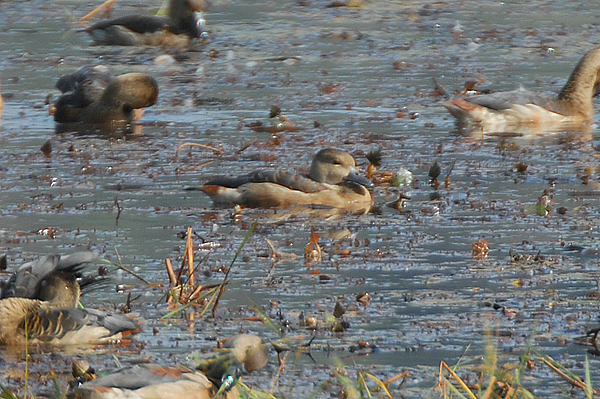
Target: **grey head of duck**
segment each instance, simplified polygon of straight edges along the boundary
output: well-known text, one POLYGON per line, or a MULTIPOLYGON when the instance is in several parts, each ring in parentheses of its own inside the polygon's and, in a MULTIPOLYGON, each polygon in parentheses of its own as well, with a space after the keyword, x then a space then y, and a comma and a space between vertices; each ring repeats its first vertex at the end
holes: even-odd
POLYGON ((313 159, 309 175, 310 178, 318 182, 330 184, 341 184, 346 182, 359 184, 368 188, 373 188, 374 184, 369 180, 358 173, 355 161, 351 154, 341 150, 330 148, 326 148, 318 152, 313 159))

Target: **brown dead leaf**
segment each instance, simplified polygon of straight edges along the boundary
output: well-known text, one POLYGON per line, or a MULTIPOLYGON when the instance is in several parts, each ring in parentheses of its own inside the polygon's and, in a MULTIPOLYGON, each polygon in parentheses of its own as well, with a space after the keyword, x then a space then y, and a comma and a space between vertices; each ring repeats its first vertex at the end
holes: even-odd
POLYGON ((489 252, 488 242, 485 240, 478 240, 478 241, 472 244, 473 250, 473 256, 472 254, 473 259, 482 260, 486 260, 488 256, 489 252))
POLYGON ((305 250, 305 264, 308 268, 310 265, 310 263, 319 262, 322 260, 322 252, 321 248, 318 243, 320 236, 313 230, 311 234, 310 240, 308 244, 306 245, 305 250))

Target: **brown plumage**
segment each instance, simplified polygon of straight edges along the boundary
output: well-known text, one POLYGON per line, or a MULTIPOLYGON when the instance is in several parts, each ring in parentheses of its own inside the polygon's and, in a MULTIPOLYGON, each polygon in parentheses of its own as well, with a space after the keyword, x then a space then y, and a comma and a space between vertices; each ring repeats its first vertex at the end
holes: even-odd
POLYGON ((56 123, 70 123, 79 122, 97 125, 116 125, 129 123, 139 118, 141 108, 148 107, 156 103, 158 96, 158 85, 155 79, 143 73, 127 73, 113 78, 100 66, 94 67, 84 67, 72 74, 66 75, 60 78, 56 85, 63 94, 55 103, 51 110, 56 123))
POLYGON ((66 398, 73 399, 121 399, 125 398, 136 399, 211 399, 216 389, 203 373, 180 366, 163 366, 155 364, 141 364, 124 368, 113 373, 91 381, 84 384, 70 393, 66 398))
POLYGON ((62 258, 56 255, 46 256, 36 261, 24 264, 14 273, 2 291, 0 302, 0 344, 17 345, 44 343, 58 346, 98 344, 116 340, 126 335, 131 335, 139 330, 139 324, 130 318, 120 314, 113 314, 93 309, 77 309, 81 289, 77 279, 84 264, 97 258, 96 254, 89 252, 80 252, 62 258))
POLYGON ((368 179, 356 173, 356 164, 354 159, 349 153, 334 149, 325 149, 318 152, 312 161, 310 173, 306 175, 281 171, 258 171, 239 177, 218 177, 206 183, 201 189, 219 206, 230 206, 236 204, 246 207, 257 208, 289 208, 297 206, 321 206, 335 208, 343 208, 353 212, 365 212, 369 210, 372 200, 369 190, 374 185, 368 179))
POLYGON ((96 44, 130 46, 142 45, 184 47, 189 45, 192 41, 204 37, 203 20, 197 13, 205 9, 205 2, 201 0, 170 0, 167 16, 130 15, 101 21, 84 30, 92 37, 96 44))
POLYGON ((96 379, 85 370, 78 370, 78 375, 84 375, 87 382, 70 392, 67 398, 72 399, 121 399, 125 398, 136 399, 207 399, 215 397, 216 392, 221 391, 219 398, 240 398, 249 396, 248 392, 240 392, 234 382, 244 373, 255 371, 267 365, 269 351, 258 336, 246 334, 240 334, 225 341, 223 345, 229 350, 214 358, 208 359, 194 371, 182 366, 163 366, 156 364, 139 364, 123 368, 112 373, 96 379))

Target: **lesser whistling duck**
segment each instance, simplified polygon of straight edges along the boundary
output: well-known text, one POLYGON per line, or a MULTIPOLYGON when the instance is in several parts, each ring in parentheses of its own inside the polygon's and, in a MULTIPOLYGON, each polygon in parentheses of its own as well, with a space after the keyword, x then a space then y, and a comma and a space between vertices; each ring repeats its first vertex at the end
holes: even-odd
POLYGON ((0 344, 13 345, 35 344, 39 343, 60 346, 77 346, 110 342, 138 331, 140 326, 136 321, 124 315, 107 313, 99 310, 77 308, 81 290, 80 286, 76 280, 84 264, 98 258, 93 252, 80 252, 67 256, 50 255, 20 266, 4 287, 0 296, 0 344))
MULTIPOLYGON (((241 373, 255 371, 265 366, 267 362, 268 350, 259 337, 247 334, 241 334, 227 340, 224 345, 231 350, 216 359, 210 359, 204 363, 204 367, 198 367, 203 371, 193 370, 183 366, 166 366, 155 364, 139 364, 123 368, 112 373, 96 379, 94 374, 85 376, 84 380, 87 381, 68 394, 67 399, 116 399, 120 398, 151 399, 209 399, 215 397, 231 399, 245 397, 235 384, 241 373)), ((78 370, 78 381, 82 374, 91 374, 85 370, 78 370)), ((82 363, 89 368, 86 361, 82 363)))
POLYGON ((355 160, 348 152, 329 148, 318 152, 313 159, 309 175, 305 175, 283 171, 257 171, 240 177, 216 177, 200 188, 219 206, 229 206, 237 204, 244 207, 257 208, 289 208, 297 206, 309 206, 313 205, 346 209, 352 212, 366 212, 370 207, 372 200, 371 194, 368 189, 373 187, 373 183, 365 177, 357 174, 355 160))
POLYGON ((179 47, 187 46, 194 40, 207 35, 203 30, 204 19, 198 13, 204 10, 205 6, 204 0, 170 0, 166 16, 130 15, 101 21, 92 25, 85 30, 92 38, 96 44, 129 46, 144 45, 163 45, 179 47))
POLYGON ((128 73, 114 77, 110 76, 103 66, 89 67, 85 66, 73 73, 61 77, 55 86, 64 93, 54 104, 51 109, 55 122, 60 123, 74 123, 78 122, 97 125, 127 124, 139 118, 141 108, 148 107, 156 103, 158 95, 158 85, 155 79, 146 74, 140 73, 128 73))
POLYGON ((593 115, 593 98, 596 94, 600 81, 600 48, 596 48, 585 54, 577 65, 557 97, 550 96, 525 90, 518 90, 482 95, 475 95, 446 102, 445 106, 452 115, 456 117, 459 126, 472 130, 479 129, 485 132, 501 132, 518 131, 531 128, 541 133, 565 130, 572 131, 582 131, 591 126, 593 115))

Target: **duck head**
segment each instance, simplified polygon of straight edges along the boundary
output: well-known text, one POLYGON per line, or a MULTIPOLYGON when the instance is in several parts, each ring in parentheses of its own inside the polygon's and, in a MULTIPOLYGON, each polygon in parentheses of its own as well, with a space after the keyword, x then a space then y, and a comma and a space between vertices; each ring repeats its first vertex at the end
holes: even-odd
POLYGON ((203 36, 204 32, 204 19, 202 16, 202 12, 205 8, 205 2, 202 0, 171 0, 168 12, 172 22, 171 25, 171 31, 176 34, 184 34, 192 38, 199 38, 203 36))
POLYGON ((318 152, 313 159, 310 170, 309 177, 314 180, 322 183, 333 184, 354 183, 359 184, 367 188, 373 188, 374 184, 368 179, 358 174, 356 167, 356 163, 353 157, 347 152, 331 148, 327 148, 318 152))

